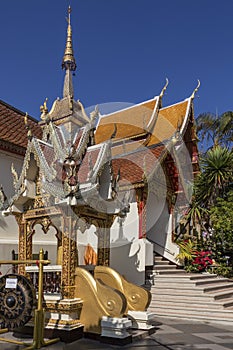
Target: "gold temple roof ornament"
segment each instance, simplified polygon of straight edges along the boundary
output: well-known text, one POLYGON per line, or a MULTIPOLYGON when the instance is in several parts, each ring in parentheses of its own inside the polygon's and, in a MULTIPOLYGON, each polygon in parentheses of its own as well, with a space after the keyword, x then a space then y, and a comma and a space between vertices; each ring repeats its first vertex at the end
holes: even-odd
POLYGON ((78 100, 76 101, 74 98, 74 92, 72 78, 72 73, 76 68, 76 64, 72 44, 72 36, 71 21, 70 17, 71 9, 69 5, 68 12, 68 18, 67 37, 65 51, 63 58, 62 64, 62 68, 65 69, 65 74, 63 88, 63 97, 55 100, 49 112, 46 104, 47 98, 44 103, 40 108, 41 114, 41 121, 40 123, 42 127, 52 121, 55 125, 59 126, 63 125, 71 135, 71 139, 73 138, 77 130, 77 128, 81 128, 90 122, 90 117, 88 117, 85 111, 83 104, 78 100))
POLYGON ((69 5, 68 12, 68 16, 67 20, 68 24, 67 31, 67 37, 65 50, 62 63, 62 68, 67 70, 74 71, 76 70, 76 64, 74 55, 73 51, 72 38, 71 17, 70 19, 71 9, 71 8, 69 5))
POLYGON ((193 92, 191 96, 192 99, 194 99, 195 95, 198 91, 200 86, 200 81, 198 78, 197 82, 198 81, 197 85, 193 92))
POLYGON ((163 97, 167 88, 167 87, 169 83, 168 77, 167 79, 166 77, 166 82, 164 86, 161 91, 160 96, 161 97, 163 97))

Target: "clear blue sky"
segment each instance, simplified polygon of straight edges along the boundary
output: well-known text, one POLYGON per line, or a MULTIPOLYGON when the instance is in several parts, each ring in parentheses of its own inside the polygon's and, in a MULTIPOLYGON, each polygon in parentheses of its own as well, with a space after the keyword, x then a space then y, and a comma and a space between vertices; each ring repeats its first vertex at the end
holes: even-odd
POLYGON ((202 112, 222 112, 233 109, 233 28, 232 24, 233 8, 233 0, 162 0, 32 0, 1 0, 0 5, 0 41, 1 45, 0 64, 0 99, 38 118, 40 114, 39 107, 47 96, 49 108, 57 96, 61 97, 64 73, 61 69, 61 65, 66 37, 66 24, 67 6, 71 4, 72 12, 73 44, 78 67, 74 79, 75 98, 80 99, 86 107, 107 102, 124 102, 137 103, 159 94, 167 76, 171 80, 164 99, 164 105, 175 103, 189 96, 197 84, 197 79, 201 79, 201 86, 198 93, 199 97, 195 99, 195 116, 202 112))

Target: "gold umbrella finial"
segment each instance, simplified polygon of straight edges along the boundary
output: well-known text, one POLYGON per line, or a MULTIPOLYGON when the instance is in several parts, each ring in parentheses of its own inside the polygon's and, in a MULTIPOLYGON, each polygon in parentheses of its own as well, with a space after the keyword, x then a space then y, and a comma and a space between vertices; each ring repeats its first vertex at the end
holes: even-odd
POLYGON ((68 24, 67 31, 67 37, 65 50, 62 63, 62 69, 68 70, 66 69, 68 69, 71 71, 75 71, 76 69, 76 64, 73 51, 72 38, 71 18, 71 6, 69 6, 68 9, 68 16, 67 20, 68 24))
POLYGON ((68 23, 70 26, 71 23, 71 19, 70 21, 71 15, 70 16, 71 12, 71 7, 69 4, 68 11, 68 23))

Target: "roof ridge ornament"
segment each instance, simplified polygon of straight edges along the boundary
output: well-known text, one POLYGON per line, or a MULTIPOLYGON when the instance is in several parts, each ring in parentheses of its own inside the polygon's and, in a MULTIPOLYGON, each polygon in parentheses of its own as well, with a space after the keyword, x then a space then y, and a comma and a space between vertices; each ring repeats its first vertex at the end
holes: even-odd
POLYGON ((163 97, 164 94, 166 90, 169 83, 169 79, 167 78, 166 77, 166 82, 162 90, 161 91, 161 92, 159 96, 160 98, 163 97))
POLYGON ((191 96, 191 99, 194 99, 195 95, 199 89, 200 85, 201 84, 199 79, 197 79, 198 83, 191 96))
POLYGON ((14 166, 14 163, 12 163, 11 166, 11 172, 13 179, 13 183, 15 190, 18 182, 19 180, 18 172, 17 174, 16 170, 14 166))
POLYGON ((73 71, 77 70, 76 69, 76 64, 73 51, 72 41, 72 37, 71 18, 71 6, 69 6, 68 9, 68 16, 67 20, 68 24, 67 31, 67 37, 65 50, 62 63, 62 69, 73 71))

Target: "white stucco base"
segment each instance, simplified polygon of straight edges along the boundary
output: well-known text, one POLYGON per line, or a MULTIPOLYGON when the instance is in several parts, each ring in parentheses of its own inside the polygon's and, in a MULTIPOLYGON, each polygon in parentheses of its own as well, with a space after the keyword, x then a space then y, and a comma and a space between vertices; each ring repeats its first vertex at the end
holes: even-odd
POLYGON ((133 311, 129 310, 128 313, 128 315, 132 322, 132 328, 136 329, 147 330, 148 330, 154 327, 149 323, 155 318, 155 314, 150 312, 144 311, 133 311))
POLYGON ((132 322, 127 318, 119 318, 113 317, 103 316, 101 322, 101 336, 105 337, 116 338, 125 338, 130 336, 129 329, 132 325, 132 322))

